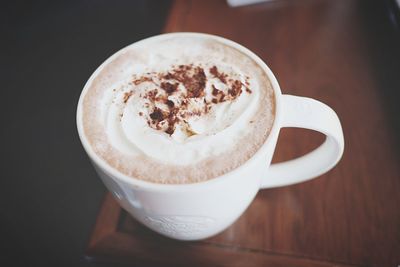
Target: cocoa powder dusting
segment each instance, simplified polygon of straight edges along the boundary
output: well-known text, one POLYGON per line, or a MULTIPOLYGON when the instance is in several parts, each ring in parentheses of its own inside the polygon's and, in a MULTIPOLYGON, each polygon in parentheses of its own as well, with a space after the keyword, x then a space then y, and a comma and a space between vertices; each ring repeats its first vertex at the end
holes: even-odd
POLYGON ((191 87, 189 86, 191 92, 194 98, 195 97, 200 97, 204 96, 204 91, 206 84, 206 76, 203 69, 199 67, 196 70, 195 74, 193 77, 193 82, 192 82, 189 84, 193 86, 191 87))
MULTIPOLYGON (((226 74, 221 72, 214 66, 209 69, 210 74, 228 86, 227 92, 216 88, 214 84, 211 84, 212 92, 211 90, 212 100, 207 101, 205 95, 205 90, 207 82, 207 78, 203 68, 192 64, 185 65, 173 66, 170 70, 164 73, 150 73, 146 74, 156 76, 145 76, 137 78, 132 82, 136 85, 145 82, 150 82, 162 89, 160 92, 157 88, 147 91, 143 97, 149 101, 144 104, 144 107, 148 109, 153 108, 147 119, 147 124, 154 129, 162 131, 170 135, 174 133, 178 123, 183 123, 183 128, 191 135, 197 134, 190 129, 190 128, 185 118, 207 114, 212 108, 212 106, 222 102, 235 100, 242 92, 242 86, 246 87, 246 92, 251 93, 248 82, 248 77, 246 77, 246 85, 242 84, 239 80, 234 80, 226 74), (171 101, 168 97, 179 92, 183 94, 178 102, 171 101), (201 105, 194 109, 188 104, 193 101, 201 105), (183 91, 177 90, 181 84, 187 90, 183 91), (156 102, 165 106, 156 105, 156 102)), ((127 92, 126 102, 132 94, 127 92)), ((140 117, 145 115, 141 112, 139 112, 140 117)))
POLYGON ((228 92, 231 96, 235 98, 235 97, 239 96, 242 92, 242 84, 239 80, 235 80, 232 85, 231 89, 228 90, 228 92))
POLYGON ((149 91, 145 94, 144 98, 146 98, 150 100, 151 102, 155 102, 156 101, 156 97, 158 93, 158 90, 156 89, 154 89, 149 91))
POLYGON ((213 90, 212 91, 212 95, 214 96, 218 95, 219 91, 213 84, 212 86, 213 90))
POLYGON ((173 108, 175 104, 174 103, 174 102, 168 99, 167 99, 165 103, 166 103, 166 104, 169 108, 173 108))
POLYGON ((173 79, 173 75, 169 72, 167 74, 163 75, 162 74, 158 76, 162 79, 167 79, 165 80, 173 79))
POLYGON ((170 124, 165 132, 170 135, 172 135, 174 133, 175 129, 172 125, 171 126, 170 124))
POLYGON ((245 89, 246 87, 245 91, 250 94, 252 93, 251 89, 248 87, 250 87, 249 78, 247 75, 245 78, 245 89))
POLYGON ((221 90, 218 90, 213 84, 212 86, 213 90, 212 91, 212 95, 214 96, 213 101, 213 103, 220 103, 226 101, 225 97, 226 97, 225 93, 221 90))
POLYGON ((171 84, 173 83, 166 82, 162 82, 160 86, 163 90, 165 90, 167 94, 171 94, 177 90, 179 84, 177 83, 171 84))
POLYGON ((152 80, 150 77, 144 76, 142 77, 141 77, 137 79, 133 80, 134 85, 138 85, 144 82, 151 82, 152 80))
POLYGON ((123 101, 124 103, 128 103, 127 102, 132 95, 133 95, 133 91, 128 91, 130 92, 125 92, 124 94, 123 101))
POLYGON ((164 118, 164 116, 160 108, 155 107, 154 111, 149 115, 152 120, 157 121, 162 121, 164 118))
POLYGON ((227 75, 223 73, 221 73, 219 72, 216 66, 213 66, 213 67, 209 69, 209 71, 214 77, 219 79, 222 83, 226 84, 228 82, 226 81, 227 75))

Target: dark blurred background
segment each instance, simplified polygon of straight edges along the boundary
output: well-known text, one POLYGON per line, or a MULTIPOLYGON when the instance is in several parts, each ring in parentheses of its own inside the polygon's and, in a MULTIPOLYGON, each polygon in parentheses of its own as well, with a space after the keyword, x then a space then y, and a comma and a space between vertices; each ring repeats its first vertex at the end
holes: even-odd
POLYGON ((80 92, 91 73, 109 56, 126 45, 161 32, 168 12, 169 1, 136 0, 130 1, 81 0, 77 1, 8 1, 1 4, 1 98, 1 152, 0 255, 0 266, 87 266, 83 253, 98 212, 105 190, 90 164, 80 144, 75 125, 75 111, 80 92))
MULTIPOLYGON (((142 0, 130 1, 81 0, 77 1, 8 1, 1 4, 1 40, 0 44, 1 66, 0 112, 1 120, 0 138, 1 142, 0 223, 0 266, 98 266, 85 260, 84 252, 106 189, 97 177, 80 144, 75 125, 75 111, 80 92, 91 73, 109 56, 121 48, 136 41, 162 32, 171 1, 142 0)), ((378 75, 384 88, 386 84, 390 90, 381 92, 385 95, 388 114, 395 129, 400 132, 399 88, 394 88, 392 84, 397 84, 400 65, 399 61, 398 30, 399 14, 392 1, 367 1, 364 14, 370 18, 369 28, 371 56, 380 67, 378 75)))

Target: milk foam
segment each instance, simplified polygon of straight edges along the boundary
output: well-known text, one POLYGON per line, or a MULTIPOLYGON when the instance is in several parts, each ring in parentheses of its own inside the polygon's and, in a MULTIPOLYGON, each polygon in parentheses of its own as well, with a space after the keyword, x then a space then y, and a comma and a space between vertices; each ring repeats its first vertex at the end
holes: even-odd
POLYGON ((201 181, 215 177, 239 166, 255 153, 265 140, 272 126, 274 115, 273 92, 269 81, 261 68, 248 57, 235 49, 207 38, 178 36, 155 42, 150 41, 128 47, 113 60, 109 62, 92 82, 84 98, 84 109, 83 122, 86 135, 95 151, 111 165, 120 171, 135 178, 164 183, 184 183, 201 181), (172 133, 165 130, 168 123, 162 122, 155 128, 152 114, 156 108, 162 112, 170 110, 164 102, 168 100, 173 102, 174 107, 179 107, 189 89, 172 78, 167 81, 180 84, 173 93, 167 94, 161 85, 164 80, 161 76, 182 65, 198 67, 203 70, 206 79, 203 96, 188 99, 184 110, 180 109, 176 116, 180 118, 175 125, 172 133), (233 80, 241 83, 241 94, 229 100, 213 103, 215 89, 229 96, 233 80), (215 76, 211 71, 213 67, 230 79, 226 82, 215 76), (152 91, 157 92, 156 96, 165 100, 154 102, 145 97, 152 91), (148 80, 134 82, 145 76, 148 80), (201 109, 208 112, 198 114, 201 109), (211 108, 207 110, 206 105, 211 108), (237 151, 239 145, 241 150, 237 151))

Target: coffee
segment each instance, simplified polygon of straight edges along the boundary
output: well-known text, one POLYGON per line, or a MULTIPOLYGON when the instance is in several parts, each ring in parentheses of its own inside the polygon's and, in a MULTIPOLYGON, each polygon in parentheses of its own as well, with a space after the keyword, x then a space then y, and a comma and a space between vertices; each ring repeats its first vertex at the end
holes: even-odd
POLYGON ((215 38, 204 35, 176 34, 160 38, 151 38, 134 44, 120 51, 105 62, 89 81, 81 97, 82 113, 81 117, 84 134, 94 152, 116 170, 129 176, 151 182, 172 184, 200 182, 222 175, 240 166, 254 155, 267 138, 274 120, 275 105, 274 94, 270 80, 261 66, 247 55, 235 48, 215 38))

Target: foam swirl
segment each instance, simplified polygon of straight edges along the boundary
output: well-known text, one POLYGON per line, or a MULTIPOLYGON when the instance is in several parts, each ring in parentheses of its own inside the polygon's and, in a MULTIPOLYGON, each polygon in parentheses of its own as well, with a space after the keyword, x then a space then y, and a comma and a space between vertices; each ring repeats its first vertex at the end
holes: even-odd
POLYGON ((176 66, 172 65, 163 72, 147 69, 143 75, 133 75, 132 80, 115 86, 106 97, 108 105, 105 124, 107 133, 113 146, 124 153, 132 155, 142 153, 147 156, 168 164, 183 165, 192 164, 211 156, 220 154, 228 147, 232 146, 243 134, 257 107, 259 92, 258 85, 248 77, 235 68, 214 62, 213 65, 205 63, 176 66))

